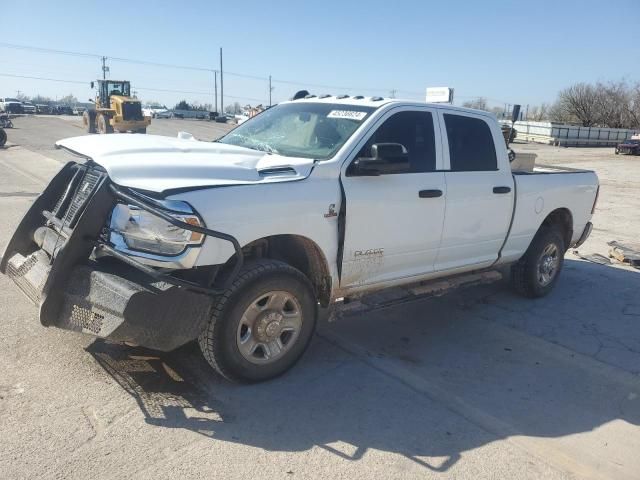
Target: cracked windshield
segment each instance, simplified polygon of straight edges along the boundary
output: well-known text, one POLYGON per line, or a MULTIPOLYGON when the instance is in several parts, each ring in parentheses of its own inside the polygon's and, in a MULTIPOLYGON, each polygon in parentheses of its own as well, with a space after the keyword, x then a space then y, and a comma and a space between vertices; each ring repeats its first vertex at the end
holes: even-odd
POLYGON ((241 125, 219 140, 219 142, 287 156, 311 158, 322 160, 330 159, 351 136, 374 109, 373 107, 356 106, 324 103, 308 103, 303 102, 279 105, 267 110, 245 123, 241 125))

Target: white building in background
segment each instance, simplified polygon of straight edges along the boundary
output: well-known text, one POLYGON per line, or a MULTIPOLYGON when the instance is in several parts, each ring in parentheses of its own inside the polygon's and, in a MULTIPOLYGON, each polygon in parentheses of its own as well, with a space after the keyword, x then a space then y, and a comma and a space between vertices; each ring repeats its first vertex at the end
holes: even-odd
POLYGON ((555 122, 517 121, 515 125, 518 140, 562 146, 614 146, 633 135, 638 133, 638 130, 596 127, 586 127, 555 122))

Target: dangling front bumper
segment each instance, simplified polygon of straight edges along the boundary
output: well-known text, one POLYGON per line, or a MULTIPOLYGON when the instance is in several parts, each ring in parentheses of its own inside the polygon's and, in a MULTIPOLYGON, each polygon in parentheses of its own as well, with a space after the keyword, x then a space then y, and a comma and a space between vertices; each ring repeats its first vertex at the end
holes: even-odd
MULTIPOLYGON (((118 201, 133 203, 182 228, 193 229, 198 227, 184 224, 140 198, 133 192, 113 185, 104 171, 92 162, 82 165, 70 161, 54 178, 25 215, 9 243, 0 262, 0 271, 11 278, 39 309, 39 317, 42 324, 87 333, 117 341, 125 341, 160 350, 170 350, 196 338, 207 320, 214 295, 220 290, 183 280, 143 264, 115 250, 104 238, 104 229, 111 212, 118 201)), ((205 235, 215 236, 232 242, 237 253, 236 273, 242 263, 242 252, 235 238, 200 226, 205 235)))

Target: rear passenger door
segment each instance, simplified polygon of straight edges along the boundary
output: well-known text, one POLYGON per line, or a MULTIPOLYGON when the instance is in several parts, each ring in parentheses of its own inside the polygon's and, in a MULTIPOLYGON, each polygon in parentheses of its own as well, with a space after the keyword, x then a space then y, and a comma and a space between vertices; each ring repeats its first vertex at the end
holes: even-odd
POLYGON ((435 266, 436 270, 465 269, 481 268, 492 264, 497 258, 510 224, 514 202, 513 180, 509 164, 499 167, 496 146, 505 139, 497 136, 488 123, 492 119, 479 114, 444 109, 439 112, 443 133, 443 151, 445 158, 445 177, 447 188, 446 211, 441 244, 435 266))

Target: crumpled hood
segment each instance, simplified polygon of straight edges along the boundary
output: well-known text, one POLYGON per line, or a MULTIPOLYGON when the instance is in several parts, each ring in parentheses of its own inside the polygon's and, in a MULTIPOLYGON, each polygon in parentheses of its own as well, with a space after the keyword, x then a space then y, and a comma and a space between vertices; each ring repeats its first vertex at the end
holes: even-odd
POLYGON ((122 186, 156 192, 184 188, 265 183, 298 180, 305 178, 311 173, 314 163, 313 159, 288 157, 225 144, 178 138, 140 134, 115 134, 111 135, 89 135, 64 139, 56 142, 56 147, 65 149, 92 160, 105 168, 112 181, 122 186))

